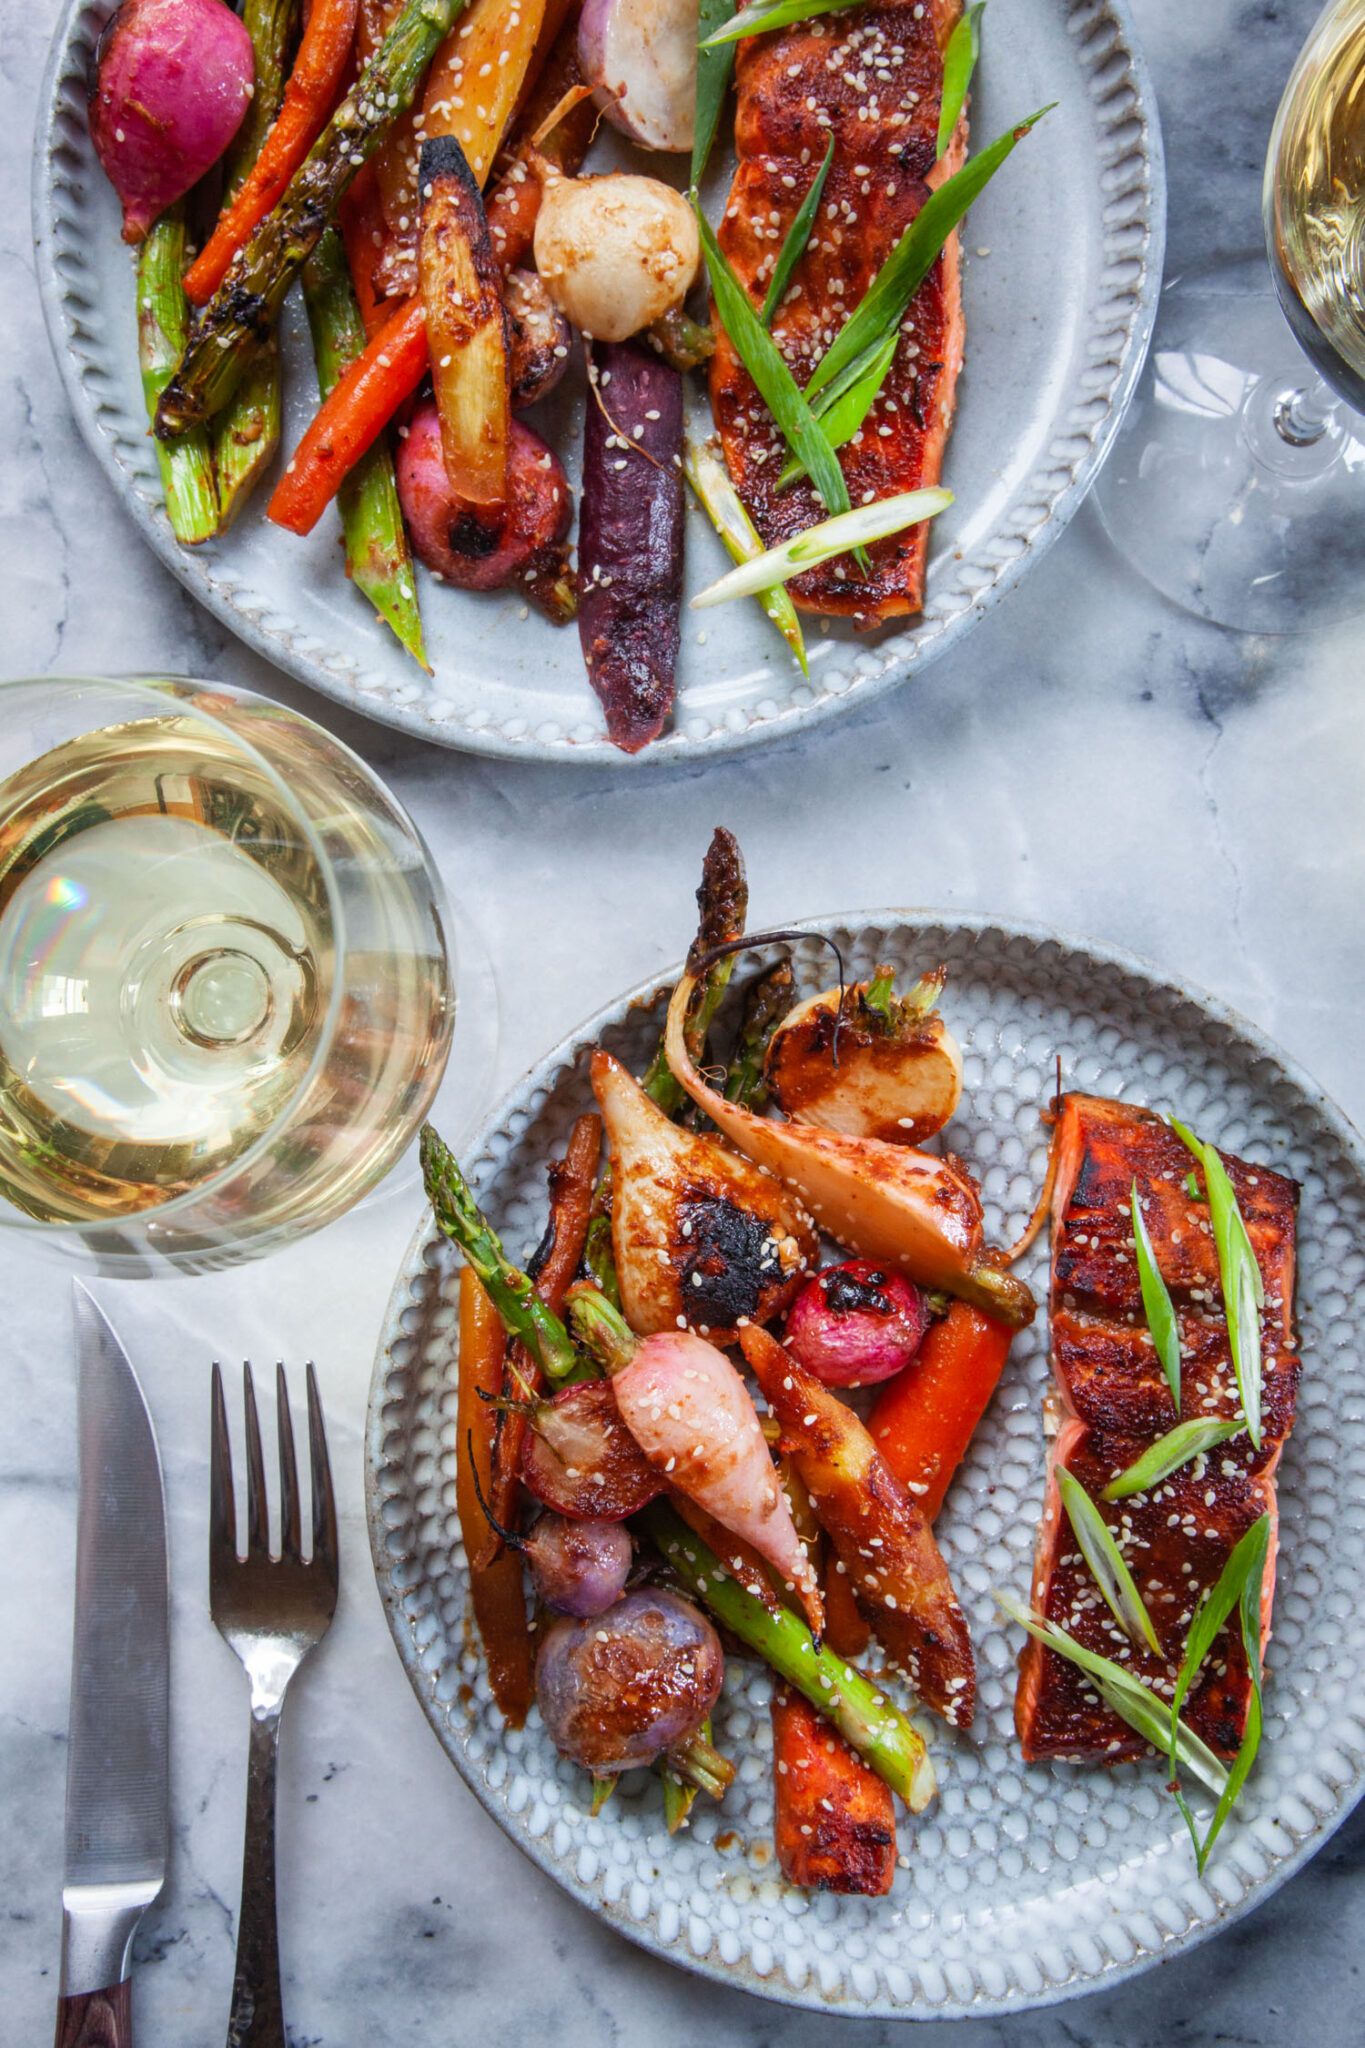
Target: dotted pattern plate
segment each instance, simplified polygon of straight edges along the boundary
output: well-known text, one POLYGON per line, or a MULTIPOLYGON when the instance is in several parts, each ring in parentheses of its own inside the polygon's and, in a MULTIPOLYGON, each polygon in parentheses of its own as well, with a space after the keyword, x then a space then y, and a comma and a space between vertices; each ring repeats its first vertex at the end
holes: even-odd
MULTIPOLYGON (((852 928, 824 922, 856 974, 886 959, 907 975, 946 961, 945 1015, 965 1047, 964 1105, 945 1135, 982 1181, 990 1237, 1011 1243, 1029 1215, 1043 1174, 1047 1137, 1039 1118, 1060 1053, 1066 1085, 1175 1111, 1218 1143, 1302 1182, 1298 1310, 1305 1364, 1298 1419, 1280 1467, 1281 1551, 1261 1759, 1202 1881, 1157 1762, 1104 1769, 1023 1765, 1012 1730, 1014 1663, 1022 1632, 1003 1626, 991 1589, 1027 1591, 1045 1470, 1046 1316, 1015 1342, 1000 1389, 935 1526, 971 1626, 979 1672, 979 1714, 970 1738, 929 1729, 941 1794, 919 1823, 900 1815, 901 1869, 885 1901, 813 1896, 787 1888, 772 1857, 768 1682, 754 1663, 731 1658, 715 1734, 740 1771, 722 1807, 700 1798, 690 1832, 666 1837, 657 1780, 637 1772, 592 1820, 585 1776, 558 1757, 534 1713, 522 1733, 504 1731, 466 1625, 466 1575, 455 1505, 456 1262, 448 1245, 424 1227, 399 1278, 377 1360, 367 1438, 367 1484, 375 1569, 401 1659, 442 1745, 485 1808, 547 1873, 631 1938, 669 1960, 789 2003, 883 2017, 983 2015, 1043 2004, 1115 1981, 1212 1933, 1289 1876, 1341 1821, 1360 1794, 1365 1763, 1365 1636, 1358 1591, 1365 1574, 1365 1398, 1357 1335, 1365 1294, 1365 1163, 1359 1138, 1312 1084, 1234 1013, 1166 984, 1136 961, 1033 929, 896 916, 852 928)), ((645 989, 605 1012, 528 1075, 471 1146, 472 1180, 514 1256, 525 1256, 544 1228, 544 1164, 591 1100, 583 1053, 598 1039, 640 1070, 657 1039, 663 1004, 645 989)), ((807 939, 796 955, 803 993, 829 984, 828 952, 807 939)), ((1046 1240, 1022 1269, 1045 1301, 1046 1240)))
MULTIPOLYGON (((634 762, 607 743, 573 629, 557 631, 511 598, 461 594, 418 573, 433 677, 424 676, 344 578, 332 514, 303 542, 265 521, 263 488, 228 535, 192 551, 177 546, 166 522, 137 372, 132 254, 119 241, 117 203, 93 156, 86 120, 86 83, 95 42, 113 0, 66 0, 41 98, 32 192, 37 265, 49 335, 77 422, 127 512, 166 567, 221 621, 265 657, 324 694, 423 738, 481 754, 632 768, 776 739, 879 693, 955 644, 1062 531, 1088 489, 1122 416, 1146 352, 1162 270, 1165 180, 1155 99, 1124 0, 1021 0, 989 17, 972 118, 982 140, 1049 101, 1059 103, 972 210, 965 234, 967 362, 945 477, 958 501, 936 524, 925 613, 915 625, 862 635, 809 622, 809 682, 755 604, 684 617, 677 714, 671 731, 634 762)), ((311 352, 296 293, 283 318, 286 448, 296 445, 316 404, 311 352)), ((576 370, 537 419, 576 481, 584 386, 576 370)), ((705 515, 693 506, 687 526, 687 588, 695 592, 731 566, 705 515)), ((716 218, 731 174, 720 150, 705 200, 716 218)), ((680 178, 679 158, 635 157, 634 167, 680 178)), ((594 169, 616 160, 606 137, 593 153, 594 169)))

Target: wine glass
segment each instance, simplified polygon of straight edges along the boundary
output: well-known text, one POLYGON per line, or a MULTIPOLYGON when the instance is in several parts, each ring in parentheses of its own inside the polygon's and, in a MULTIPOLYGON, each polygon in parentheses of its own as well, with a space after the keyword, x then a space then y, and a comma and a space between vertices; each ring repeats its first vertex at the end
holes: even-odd
POLYGON ((1152 584, 1182 606, 1214 623, 1280 635, 1334 623, 1365 611, 1365 585, 1358 539, 1365 507, 1365 303, 1365 0, 1332 0, 1318 19, 1289 78, 1274 124, 1264 176, 1264 214, 1271 273, 1259 258, 1219 264, 1165 283, 1150 357, 1127 421, 1097 486, 1097 505, 1112 539, 1152 584))
POLYGON ((174 679, 40 679, 0 684, 0 1218, 37 1242, 86 1251, 109 1273, 216 1266, 267 1251, 330 1222, 377 1185, 404 1150, 433 1101, 450 1049, 455 1010, 443 889, 413 823, 358 757, 294 711, 232 687, 174 679))

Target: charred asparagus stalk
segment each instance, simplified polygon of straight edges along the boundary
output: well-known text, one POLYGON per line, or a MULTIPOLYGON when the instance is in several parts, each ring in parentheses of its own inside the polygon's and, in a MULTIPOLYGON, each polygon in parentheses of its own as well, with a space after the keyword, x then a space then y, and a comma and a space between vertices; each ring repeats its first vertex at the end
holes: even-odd
POLYGON ((935 1777, 922 1736, 877 1685, 826 1648, 816 1650, 805 1622, 790 1608, 773 1614, 729 1576, 717 1558, 664 1501, 655 1501, 641 1516, 651 1538, 678 1577, 730 1632, 760 1656, 831 1721, 878 1775, 918 1813, 935 1794, 935 1777))
POLYGON ((728 1072, 724 1092, 726 1100, 760 1111, 769 1095, 763 1077, 766 1051, 776 1028, 793 1003, 794 980, 789 961, 782 960, 761 975, 748 992, 743 1020, 728 1072))
MULTIPOLYGON (((717 826, 705 857, 701 882, 696 894, 699 912, 698 932, 689 951, 687 971, 694 974, 699 959, 713 948, 739 938, 744 932, 747 914, 747 882, 738 842, 726 828, 717 826)), ((700 1063, 704 1055, 707 1036, 734 969, 732 956, 708 966, 699 976, 683 1032, 694 1062, 700 1063)), ((686 1102, 686 1092, 672 1074, 661 1043, 640 1085, 665 1114, 675 1118, 686 1102)))
MULTIPOLYGON (((185 266, 185 229, 182 203, 178 202, 159 217, 143 241, 139 255, 137 279, 138 337, 142 387, 149 417, 154 419, 160 398, 184 349, 189 327, 188 305, 182 282, 185 266)), ((168 520, 177 539, 186 544, 203 543, 218 530, 219 511, 209 436, 201 427, 170 447, 157 442, 157 453, 168 520)))
POLYGON ((564 1380, 577 1364, 574 1348, 562 1321, 540 1300, 530 1279, 508 1260, 499 1239, 480 1209, 454 1158, 432 1127, 426 1124, 421 1132, 420 1151, 425 1188, 441 1231, 457 1244, 478 1276, 510 1335, 522 1340, 550 1379, 564 1380))
MULTIPOLYGON (((229 527, 274 456, 279 443, 281 419, 281 375, 277 339, 273 335, 255 353, 228 405, 213 422, 214 462, 220 509, 220 529, 229 527)), ((253 167, 259 150, 279 111, 284 95, 288 48, 296 26, 297 0, 245 0, 241 17, 251 39, 255 66, 253 96, 225 160, 224 203, 230 202, 253 167)))
MULTIPOLYGON (((431 672, 425 648, 412 558, 399 502, 392 454, 387 436, 382 434, 344 479, 336 496, 345 540, 347 573, 421 667, 431 672)), ((339 233, 330 228, 319 242, 303 271, 303 287, 321 396, 326 399, 348 365, 364 350, 366 337, 339 233)))
POLYGON ((175 374, 161 394, 154 427, 160 439, 176 439, 226 405, 249 364, 254 346, 272 333, 286 294, 332 220, 338 203, 354 176, 412 100, 434 52, 458 15, 464 0, 409 0, 358 80, 341 103, 274 209, 260 224, 209 303, 175 374))

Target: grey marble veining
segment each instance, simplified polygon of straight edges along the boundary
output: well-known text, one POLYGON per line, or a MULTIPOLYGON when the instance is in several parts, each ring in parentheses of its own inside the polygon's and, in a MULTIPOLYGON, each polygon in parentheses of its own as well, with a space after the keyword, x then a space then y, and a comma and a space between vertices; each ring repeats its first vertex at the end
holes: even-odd
MULTIPOLYGON (((1124 945, 1244 1009, 1365 1124, 1365 968, 1358 939, 1364 870, 1365 626, 1278 643, 1225 636, 1177 614, 1131 577, 1087 512, 1021 589, 952 656, 866 712, 764 753, 630 781, 460 759, 344 714, 250 660, 184 596, 128 529, 65 413, 38 312, 27 219, 30 137, 51 6, 0 13, 0 323, 0 598, 6 671, 162 668, 244 681, 298 704, 366 753, 410 805, 494 965, 502 1003, 501 1083, 599 1003, 678 956, 688 935, 695 867, 715 821, 740 830, 748 856, 756 921, 899 903, 1021 914, 1124 945)), ((343 1513, 344 1588, 336 1625, 290 1695, 281 1790, 282 1945, 293 2048, 617 2042, 881 2046, 905 2029, 797 2015, 691 1979, 639 1954, 563 1899, 489 1823, 442 1760, 393 1655, 369 1567, 361 1513, 360 1440, 374 1334, 417 1205, 409 1190, 270 1263, 202 1280, 100 1289, 142 1373, 166 1460, 174 1603, 174 1844, 169 1890, 144 1927, 134 2001, 143 2048, 213 2047, 225 2030, 240 1852, 247 1704, 238 1666, 208 1623, 204 1569, 209 1360, 319 1360, 343 1513)), ((0 1816, 0 2036, 22 2048, 49 2039, 54 1991, 74 1510, 73 1401, 66 1277, 0 1240, 0 1816)), ((929 2025, 917 2036, 977 2048, 1157 2048, 1158 2043, 1344 2048, 1360 2040, 1360 1957, 1365 1948, 1365 1812, 1279 1895, 1215 1943, 1112 1994, 1010 2021, 929 2025)), ((1136 0, 1164 111, 1171 188, 1170 271, 1257 246, 1261 157, 1275 100, 1317 0, 1136 0)))

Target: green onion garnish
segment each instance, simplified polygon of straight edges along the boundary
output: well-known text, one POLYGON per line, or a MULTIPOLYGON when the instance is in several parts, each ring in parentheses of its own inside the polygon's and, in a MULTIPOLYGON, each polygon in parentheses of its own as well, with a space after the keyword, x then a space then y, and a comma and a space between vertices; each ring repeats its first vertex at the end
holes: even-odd
POLYGON ((1260 1650, 1261 1599, 1270 1537, 1270 1516, 1263 1515, 1237 1544, 1215 1586, 1203 1599, 1192 1624, 1169 1715, 1170 1725, 1166 1746, 1174 1782, 1180 1744, 1179 1710, 1234 1605, 1240 1606, 1240 1622, 1252 1687, 1245 1733, 1232 1767, 1218 1795, 1218 1803, 1208 1831, 1201 1843, 1193 1817, 1177 1783, 1173 1789, 1195 1847, 1198 1871, 1202 1874, 1217 1836, 1250 1771, 1258 1750, 1263 1722, 1263 1679, 1260 1650))
POLYGON ((1199 1455, 1238 1434, 1243 1426, 1241 1420, 1224 1421, 1211 1417, 1199 1417, 1184 1421, 1163 1436, 1103 1489, 1101 1498, 1109 1502, 1149 1490, 1199 1455))
POLYGON ((1185 1188, 1187 1193, 1192 1200, 1203 1201, 1203 1193, 1195 1173, 1192 1171, 1186 1175, 1185 1188))
POLYGON ((910 303, 954 228, 1018 143, 1051 108, 1047 106, 1000 136, 930 195, 817 366, 805 393, 810 403, 868 351, 882 346, 889 331, 897 329, 910 303))
POLYGON ((727 23, 714 31, 700 46, 704 49, 734 42, 742 38, 782 27, 856 4, 856 0, 771 0, 767 5, 760 3, 749 6, 727 23))
POLYGON ((1112 1613, 1135 1644, 1148 1646, 1156 1656, 1164 1655, 1149 1614, 1127 1564, 1112 1533, 1099 1510, 1074 1475, 1059 1465, 1056 1473, 1061 1496, 1079 1546, 1112 1613))
POLYGON ((949 38, 944 57, 944 80, 936 152, 940 159, 949 146, 963 109, 971 77, 979 55, 980 43, 980 18, 984 10, 985 0, 980 0, 965 11, 949 38))
POLYGON ((1260 1314, 1264 1304, 1264 1286, 1233 1186, 1216 1148, 1199 1140, 1187 1127, 1172 1117, 1171 1125, 1202 1166, 1217 1255, 1230 1347, 1247 1429, 1256 1450, 1261 1448, 1262 1347, 1260 1314))
POLYGON ((1162 1754, 1169 1753, 1174 1732, 1177 1760, 1206 1784, 1216 1797, 1221 1797, 1228 1780, 1226 1769, 1211 1749, 1184 1723, 1173 1717, 1169 1705, 1119 1663, 1086 1649, 1059 1626, 1027 1610, 1007 1596, 996 1591, 994 1598, 1005 1613, 1041 1642, 1091 1677, 1105 1704, 1162 1754))
MULTIPOLYGON (((829 512, 846 514, 851 506, 839 461, 770 334, 762 324, 745 291, 724 256, 694 193, 691 198, 722 324, 793 451, 798 454, 829 512)), ((762 575, 745 583, 745 593, 784 579, 771 575, 762 575)))
MULTIPOLYGON (((763 552, 762 541, 734 487, 728 471, 712 439, 698 440, 690 431, 685 435, 683 457, 686 478, 710 517, 733 561, 740 563, 754 559, 763 552)), ((803 632, 792 600, 780 583, 754 593, 760 604, 788 643, 804 674, 809 674, 803 632)))
POLYGON ((905 493, 858 508, 818 523, 733 570, 691 598, 691 609, 708 608, 785 581, 833 557, 916 524, 944 510, 953 503, 953 494, 940 487, 905 493))
POLYGON ((1141 1294, 1149 1331, 1165 1374, 1177 1415, 1180 1411, 1181 1393, 1181 1355, 1179 1327, 1171 1297, 1157 1264, 1155 1253, 1141 1211, 1136 1178, 1131 1183, 1130 1202, 1141 1294))
POLYGON ((835 142, 832 134, 825 156, 784 240, 759 317, 765 329, 770 327, 779 302, 807 244, 834 154, 835 142))
POLYGON ((699 187, 710 153, 733 67, 734 57, 733 42, 712 47, 706 39, 709 32, 724 26, 734 12, 734 0, 700 0, 698 29, 700 38, 697 57, 694 130, 689 187, 694 191, 699 187))

